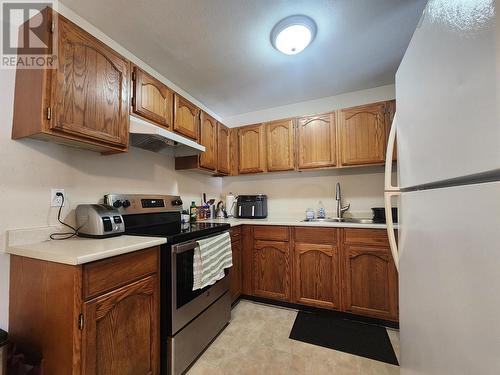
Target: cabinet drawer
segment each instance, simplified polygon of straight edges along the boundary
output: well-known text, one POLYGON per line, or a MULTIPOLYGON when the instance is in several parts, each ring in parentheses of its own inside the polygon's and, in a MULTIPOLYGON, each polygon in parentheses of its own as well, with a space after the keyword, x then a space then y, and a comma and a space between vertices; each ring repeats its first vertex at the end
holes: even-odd
POLYGON ((336 242, 337 238, 337 228, 329 228, 313 227, 315 228, 307 227, 295 227, 294 230, 294 238, 295 242, 301 243, 322 244, 331 244, 336 242))
POLYGON ((357 244, 376 245, 380 245, 389 246, 389 242, 387 232, 385 229, 344 229, 344 242, 348 244, 357 244))
POLYGON ((94 262, 83 265, 83 295, 84 299, 89 299, 101 294, 139 279, 147 275, 152 274, 157 272, 159 264, 158 255, 158 247, 152 248, 94 262))
POLYGON ((288 227, 282 226, 253 226, 254 234, 254 239, 259 240, 282 241, 288 241, 289 239, 288 231, 288 227))

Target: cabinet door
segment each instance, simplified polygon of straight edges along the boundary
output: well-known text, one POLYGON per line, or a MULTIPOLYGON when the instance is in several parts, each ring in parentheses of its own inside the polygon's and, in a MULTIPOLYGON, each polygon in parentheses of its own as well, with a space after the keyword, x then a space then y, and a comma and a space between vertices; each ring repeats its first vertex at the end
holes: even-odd
POLYGON ((158 281, 157 277, 153 275, 145 278, 84 303, 83 311, 84 323, 82 349, 82 373, 86 375, 114 374, 127 375, 135 375, 158 374, 159 353, 158 348, 159 344, 158 281))
POLYGON ((217 173, 222 174, 229 175, 231 170, 230 165, 230 131, 227 127, 220 123, 218 123, 217 138, 217 173))
POLYGON ((324 115, 303 117, 297 119, 297 128, 298 168, 301 169, 332 167, 336 166, 336 136, 335 113, 325 114, 324 115))
POLYGON ((201 114, 200 137, 200 143, 206 148, 205 152, 201 153, 199 159, 200 167, 211 170, 215 171, 216 167, 217 147, 216 148, 217 126, 217 121, 212 117, 202 111, 201 114))
POLYGON ((165 85, 158 80, 143 71, 137 67, 134 67, 133 74, 133 112, 170 130, 172 124, 173 98, 173 92, 165 85))
POLYGON ((236 301, 242 293, 242 283, 241 260, 241 242, 238 240, 232 242, 232 256, 233 266, 229 272, 229 281, 230 283, 229 290, 231 297, 232 302, 236 301))
POLYGON ((379 318, 393 320, 397 320, 397 272, 391 256, 390 249, 382 247, 372 247, 360 245, 346 245, 344 248, 344 277, 345 309, 353 313, 379 318))
POLYGON ((295 166, 294 157, 295 142, 294 141, 294 127, 293 120, 289 119, 285 120, 274 121, 266 124, 267 134, 267 171, 278 171, 293 170, 295 166))
POLYGON ((346 166, 384 163, 387 138, 386 133, 386 103, 377 103, 375 104, 340 110, 339 113, 339 133, 341 164, 346 166))
POLYGON ((289 248, 288 243, 275 241, 255 241, 253 249, 253 291, 254 295, 269 298, 290 301, 290 276, 289 253, 289 248))
POLYGON ((253 125, 242 127, 238 129, 239 141, 239 174, 250 173, 259 173, 265 171, 265 138, 264 127, 261 123, 256 125, 253 125))
POLYGON ((68 134, 84 140, 124 147, 128 146, 130 66, 128 61, 86 32, 63 17, 59 15, 57 24, 58 32, 58 64, 57 69, 53 71, 51 103, 53 114, 50 125, 51 130, 68 134))
POLYGON ((339 278, 339 265, 338 252, 336 248, 330 245, 295 243, 294 253, 295 263, 294 273, 295 277, 294 289, 296 302, 319 307, 334 308, 339 308, 339 294, 340 289, 339 278))
POLYGON ((190 102, 179 95, 174 93, 174 125, 173 127, 174 131, 180 134, 198 141, 198 131, 200 123, 200 109, 190 102))

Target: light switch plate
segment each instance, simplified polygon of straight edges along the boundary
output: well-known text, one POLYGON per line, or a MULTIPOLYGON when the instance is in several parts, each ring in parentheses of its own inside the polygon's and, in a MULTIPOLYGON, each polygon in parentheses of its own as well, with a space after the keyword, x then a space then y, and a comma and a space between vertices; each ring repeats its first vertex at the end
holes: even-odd
POLYGON ((64 202, 63 206, 65 206, 66 202, 66 198, 64 189, 52 188, 51 190, 50 199, 51 207, 60 207, 63 202, 63 198, 59 196, 55 195, 59 192, 63 194, 65 199, 64 198, 64 202))

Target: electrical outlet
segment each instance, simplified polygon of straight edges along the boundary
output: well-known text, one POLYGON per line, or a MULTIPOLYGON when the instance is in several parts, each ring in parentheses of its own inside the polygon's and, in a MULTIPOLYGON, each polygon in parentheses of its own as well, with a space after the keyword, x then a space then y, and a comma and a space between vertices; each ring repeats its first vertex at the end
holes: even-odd
POLYGON ((64 196, 64 202, 63 206, 64 206, 66 202, 66 198, 64 189, 62 189, 52 188, 51 191, 50 199, 51 207, 60 207, 63 202, 63 197, 55 195, 58 193, 62 193, 64 196))

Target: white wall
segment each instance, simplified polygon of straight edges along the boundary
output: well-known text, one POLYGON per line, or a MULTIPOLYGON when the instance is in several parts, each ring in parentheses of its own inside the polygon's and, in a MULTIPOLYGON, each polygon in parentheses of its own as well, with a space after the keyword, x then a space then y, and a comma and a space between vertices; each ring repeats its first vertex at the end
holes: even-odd
POLYGON ((380 101, 391 100, 395 98, 395 87, 393 83, 392 85, 384 86, 317 99, 298 103, 251 112, 229 117, 223 119, 224 123, 229 127, 233 127, 291 117, 304 115, 319 114, 343 108, 372 103, 380 101))
POLYGON ((303 219, 305 215, 305 210, 309 207, 317 211, 319 200, 323 203, 329 216, 335 216, 335 186, 337 182, 341 183, 343 205, 351 202, 351 208, 347 214, 358 217, 371 217, 371 207, 383 207, 384 176, 383 167, 368 167, 366 168, 353 168, 349 169, 296 172, 271 173, 264 175, 252 175, 223 178, 223 195, 231 192, 235 194, 251 194, 262 193, 268 195, 268 213, 270 218, 288 218, 303 219))

